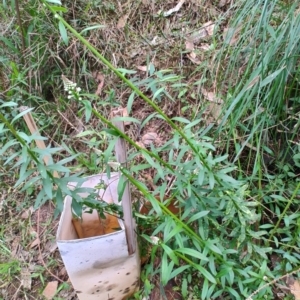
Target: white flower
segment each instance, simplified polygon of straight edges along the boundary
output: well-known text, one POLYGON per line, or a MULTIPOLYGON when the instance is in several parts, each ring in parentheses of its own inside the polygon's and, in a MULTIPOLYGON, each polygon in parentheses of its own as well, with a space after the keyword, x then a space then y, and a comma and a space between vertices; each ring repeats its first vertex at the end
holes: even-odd
POLYGON ((160 240, 158 237, 154 236, 150 236, 150 238, 152 242, 154 245, 158 245, 158 244, 160 240))

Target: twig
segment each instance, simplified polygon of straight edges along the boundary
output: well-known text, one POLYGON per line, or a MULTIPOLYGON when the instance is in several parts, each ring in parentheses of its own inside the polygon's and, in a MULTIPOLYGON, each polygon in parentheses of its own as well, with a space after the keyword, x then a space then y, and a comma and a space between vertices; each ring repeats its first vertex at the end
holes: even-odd
POLYGON ((252 297, 258 293, 263 289, 273 284, 282 279, 284 279, 284 278, 297 273, 300 271, 300 268, 297 269, 280 277, 271 281, 272 282, 266 283, 266 284, 262 286, 254 292, 247 298, 245 299, 248 300, 252 300, 252 297))

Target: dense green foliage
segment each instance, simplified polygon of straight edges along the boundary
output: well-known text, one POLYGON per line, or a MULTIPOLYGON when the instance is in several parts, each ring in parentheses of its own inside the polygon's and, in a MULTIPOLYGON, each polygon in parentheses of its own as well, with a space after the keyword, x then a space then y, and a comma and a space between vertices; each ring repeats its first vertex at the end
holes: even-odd
MULTIPOLYGON (((110 171, 114 145, 117 137, 123 137, 130 147, 128 168, 121 168, 122 175, 121 185, 128 179, 140 196, 151 202, 153 209, 147 217, 135 212, 141 239, 147 242, 146 250, 151 249, 150 259, 142 271, 143 288, 136 298, 149 294, 153 287, 152 278, 159 274, 162 286, 179 277, 180 292, 184 299, 244 299, 252 294, 252 299, 275 299, 274 282, 284 283, 284 276, 299 269, 300 258, 299 167, 299 67, 300 17, 298 3, 290 4, 283 1, 236 1, 216 22, 212 51, 215 53, 193 70, 199 79, 191 81, 182 70, 169 70, 165 61, 165 70, 157 70, 148 58, 145 79, 133 69, 112 63, 111 57, 107 60, 93 43, 93 31, 102 29, 102 25, 88 18, 88 12, 100 8, 109 16, 114 10, 112 3, 92 1, 77 6, 76 17, 58 1, 40 0, 10 6, 5 2, 0 8, 0 12, 7 24, 6 32, 0 40, 4 47, 1 51, 0 154, 1 175, 5 178, 13 173, 15 178, 14 186, 23 193, 29 204, 35 198, 35 209, 51 199, 55 202, 57 214, 61 211, 65 194, 72 196, 74 212, 79 215, 83 205, 94 207, 94 200, 84 200, 78 196, 78 189, 68 189, 67 182, 82 182, 82 176, 110 171), (121 105, 126 106, 131 117, 126 116, 118 119, 131 122, 143 129, 149 122, 164 122, 169 130, 168 139, 159 144, 142 147, 130 133, 123 134, 110 121, 109 110, 121 105), (201 96, 193 97, 195 88, 199 91, 212 88, 223 104, 215 124, 208 124, 205 117, 205 102, 201 96), (95 63, 103 66, 105 75, 112 81, 100 98, 92 93, 96 85, 87 80, 95 63), (32 112, 46 139, 30 134, 21 119, 28 110, 32 112), (56 124, 59 115, 64 117, 61 125, 74 129, 78 120, 84 125, 71 137, 56 124), (135 118, 134 107, 137 103, 152 108, 143 120, 135 118), (150 191, 146 183, 139 180, 142 172, 152 172, 155 191, 150 191), (175 116, 166 113, 165 103, 189 107, 175 116), (72 69, 76 74, 76 84, 66 87, 60 75, 72 75, 72 69), (167 203, 175 198, 182 212, 177 215, 169 211, 167 203), (33 142, 37 139, 47 140, 49 147, 41 151, 33 142), (75 57, 68 49, 73 44, 81 57, 75 57), (51 163, 46 166, 43 161, 45 155, 51 156, 51 163), (125 104, 117 98, 123 93, 128 96, 125 104), (24 111, 18 111, 21 105, 32 107, 24 111), (60 178, 53 177, 53 171, 58 171, 60 178), (223 32, 225 20, 228 24, 227 31, 223 32), (160 257, 159 268, 154 257, 160 257), (153 244, 153 237, 159 237, 158 242, 153 244)), ((6 267, 14 273, 18 271, 18 265, 13 261, 1 266, 1 274, 6 267)))

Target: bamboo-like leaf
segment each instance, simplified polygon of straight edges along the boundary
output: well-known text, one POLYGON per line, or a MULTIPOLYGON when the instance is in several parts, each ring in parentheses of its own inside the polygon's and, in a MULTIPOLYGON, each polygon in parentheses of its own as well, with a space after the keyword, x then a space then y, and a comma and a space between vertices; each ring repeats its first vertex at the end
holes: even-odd
POLYGON ((69 41, 67 31, 64 24, 60 21, 59 22, 59 30, 61 37, 65 44, 66 45, 68 46, 69 41))
POLYGON ((205 216, 209 214, 211 212, 209 211, 202 211, 192 216, 187 222, 187 224, 188 224, 205 216))

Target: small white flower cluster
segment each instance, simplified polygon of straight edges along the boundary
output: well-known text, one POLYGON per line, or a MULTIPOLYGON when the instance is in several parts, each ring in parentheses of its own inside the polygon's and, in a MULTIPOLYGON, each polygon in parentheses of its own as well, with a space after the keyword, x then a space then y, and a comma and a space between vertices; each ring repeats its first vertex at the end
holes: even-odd
POLYGON ((81 89, 80 87, 77 87, 77 83, 75 83, 70 80, 63 75, 62 74, 62 78, 64 85, 64 90, 68 92, 68 99, 72 99, 73 97, 77 98, 78 101, 82 100, 82 97, 80 97, 80 93, 81 89))

